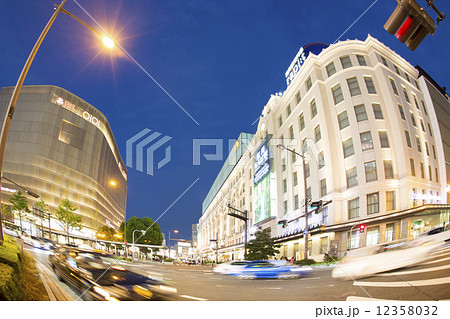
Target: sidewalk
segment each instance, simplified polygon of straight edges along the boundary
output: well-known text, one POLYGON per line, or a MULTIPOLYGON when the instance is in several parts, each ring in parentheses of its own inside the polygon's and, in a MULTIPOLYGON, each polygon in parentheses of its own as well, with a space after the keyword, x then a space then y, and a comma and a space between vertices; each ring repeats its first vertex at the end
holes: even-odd
POLYGON ((57 283, 55 281, 51 276, 52 273, 40 262, 36 260, 36 268, 38 269, 39 275, 43 283, 49 297, 50 301, 74 301, 74 298, 67 294, 61 286, 57 283))

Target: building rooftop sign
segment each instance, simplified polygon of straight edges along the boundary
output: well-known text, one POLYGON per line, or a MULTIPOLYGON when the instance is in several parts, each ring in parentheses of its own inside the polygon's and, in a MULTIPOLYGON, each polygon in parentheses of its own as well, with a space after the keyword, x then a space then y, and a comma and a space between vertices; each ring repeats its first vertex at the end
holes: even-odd
POLYGON ((288 87, 292 81, 297 73, 299 72, 300 68, 304 63, 311 52, 316 55, 317 55, 324 49, 328 47, 328 45, 323 43, 314 43, 300 48, 297 54, 294 59, 285 73, 286 81, 288 87))

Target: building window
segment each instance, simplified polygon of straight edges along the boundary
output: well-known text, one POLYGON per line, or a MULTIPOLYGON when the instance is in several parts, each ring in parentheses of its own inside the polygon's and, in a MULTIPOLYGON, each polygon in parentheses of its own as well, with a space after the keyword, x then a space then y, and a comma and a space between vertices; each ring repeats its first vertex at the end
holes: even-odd
POLYGON ((407 145, 408 147, 412 147, 411 143, 410 136, 409 132, 405 130, 405 134, 407 145))
POLYGON ((395 191, 386 191, 386 211, 396 210, 395 209, 395 191))
POLYGON ((432 169, 431 165, 428 166, 429 174, 429 180, 432 181, 432 169))
POLYGON ((310 202, 312 197, 311 196, 311 187, 308 187, 307 190, 306 194, 307 196, 308 202, 310 202))
POLYGON ((380 143, 382 148, 388 148, 390 147, 388 138, 387 133, 387 131, 381 130, 380 132, 379 130, 379 135, 380 143))
POLYGON ((359 197, 356 198, 348 201, 348 218, 351 219, 359 217, 359 197))
POLYGON ((407 80, 407 81, 411 83, 411 81, 409 76, 406 72, 404 73, 407 80))
POLYGON ((299 206, 298 195, 295 195, 294 198, 294 208, 295 210, 299 209, 299 206))
POLYGON ((339 126, 341 130, 346 127, 349 126, 349 120, 347 115, 347 111, 344 111, 339 114, 338 115, 339 126))
POLYGON ((420 166, 421 178, 424 179, 425 179, 424 165, 423 162, 420 162, 420 166))
POLYGON ((296 186, 298 185, 298 176, 297 172, 294 172, 293 177, 293 185, 296 186))
POLYGON ((321 151, 318 155, 318 168, 320 169, 324 167, 325 166, 324 155, 323 151, 321 151))
POLYGON ((311 77, 309 77, 306 82, 307 90, 308 91, 312 86, 312 82, 311 77))
POLYGON ((377 93, 372 79, 371 77, 364 77, 365 83, 369 94, 375 94, 377 93))
POLYGON ((372 104, 373 111, 375 119, 384 119, 383 116, 382 110, 381 109, 381 105, 379 104, 373 103, 375 104, 372 104))
POLYGON ((416 176, 415 172, 415 168, 414 159, 410 158, 410 162, 411 174, 412 176, 416 176))
POLYGON ((407 89, 404 87, 402 87, 403 93, 405 98, 408 103, 410 103, 410 99, 408 93, 407 94, 407 89))
POLYGON ((85 130, 68 121, 64 120, 63 119, 59 134, 59 138, 58 138, 60 141, 76 148, 81 151, 83 148, 86 132, 85 130))
POLYGON ((290 104, 289 106, 288 104, 287 111, 287 117, 292 113, 291 108, 290 104))
POLYGON ((352 64, 349 56, 342 56, 344 57, 340 57, 341 65, 342 63, 342 68, 345 69, 353 66, 352 65, 352 64))
POLYGON ((391 223, 386 225, 385 236, 385 242, 390 242, 395 240, 395 223, 391 223))
POLYGON ((332 92, 335 105, 339 103, 344 100, 343 93, 342 95, 342 90, 340 84, 338 84, 332 88, 332 92))
POLYGON ((371 227, 367 229, 366 240, 366 245, 367 247, 377 245, 379 242, 379 226, 374 226, 376 227, 371 227))
POLYGON ((357 122, 361 122, 362 121, 367 120, 367 115, 364 104, 359 105, 355 106, 354 107, 355 113, 357 120, 357 122))
POLYGON ((430 156, 428 142, 425 141, 425 148, 427 156, 430 156))
POLYGON ((296 163, 295 162, 297 159, 297 155, 295 153, 291 153, 291 157, 292 163, 296 163))
POLYGON ((333 62, 329 63, 326 67, 326 69, 328 77, 329 77, 335 73, 336 73, 336 69, 334 63, 335 62, 333 62))
POLYGON ((286 201, 284 201, 284 206, 283 204, 284 208, 284 212, 287 213, 288 209, 288 202, 286 201))
POLYGON ((360 240, 360 238, 358 234, 359 232, 359 230, 355 230, 350 233, 349 231, 347 234, 348 238, 347 243, 347 248, 350 249, 354 249, 359 248, 360 240))
POLYGON ((426 132, 424 123, 422 119, 420 119, 421 127, 423 132, 426 132))
POLYGON ((413 126, 417 127, 415 117, 413 112, 411 110, 410 112, 410 116, 413 126))
POLYGON ((296 95, 296 100, 297 104, 300 103, 301 99, 301 95, 299 91, 296 95))
POLYGON ((363 151, 370 149, 373 149, 373 142, 370 130, 366 132, 360 133, 361 146, 363 151))
POLYGON ((379 213, 379 193, 377 192, 378 193, 368 194, 367 197, 367 213, 368 215, 372 214, 379 213))
POLYGON ((353 145, 352 138, 350 138, 342 142, 343 146, 344 158, 346 158, 354 154, 354 149, 353 145))
POLYGON ((305 127, 305 122, 303 113, 301 114, 300 114, 299 118, 300 130, 303 130, 305 127))
POLYGON ((348 188, 358 185, 357 170, 356 166, 346 171, 347 187, 348 188))
POLYGON ((284 159, 282 159, 281 163, 282 171, 285 171, 286 169, 286 160, 284 159))
POLYGON ((326 179, 322 179, 320 182, 320 189, 321 197, 326 196, 327 194, 327 190, 326 179))
POLYGON ((425 115, 428 115, 427 110, 427 109, 423 100, 421 100, 421 101, 425 115))
POLYGON ((318 143, 316 142, 320 141, 321 137, 321 133, 320 126, 319 124, 314 130, 315 138, 315 142, 318 143))
POLYGON ((430 136, 433 136, 431 127, 429 123, 428 122, 428 127, 430 136))
POLYGON ((388 64, 386 59, 382 56, 380 56, 383 64, 387 67, 388 67, 388 64))
POLYGON ((439 183, 439 179, 438 168, 435 168, 436 182, 439 183))
POLYGON ((287 180, 285 179, 283 179, 283 193, 286 193, 287 191, 287 180))
POLYGON ((370 162, 364 163, 365 169, 366 182, 376 181, 377 179, 377 174, 376 161, 372 161, 370 162))
POLYGON ((398 92, 395 82, 393 79, 390 79, 391 85, 393 89, 394 94, 398 96, 399 95, 398 92))
POLYGON ((283 123, 283 120, 281 115, 278 119, 278 123, 279 127, 281 127, 283 123))
POLYGON ((305 170, 306 178, 310 177, 310 167, 309 163, 306 163, 305 166, 305 170))
POLYGON ((311 118, 314 118, 317 114, 317 109, 315 100, 314 100, 310 103, 311 113, 311 118))
POLYGON ((394 178, 394 174, 393 169, 392 160, 384 160, 383 163, 384 163, 385 179, 390 179, 394 178))
POLYGON ((402 120, 406 120, 403 108, 401 105, 398 105, 400 114, 402 119, 402 120))
POLYGON ((293 140, 295 136, 294 135, 294 130, 293 126, 290 126, 289 129, 289 135, 291 140, 293 140))
POLYGON ((417 146, 419 152, 422 152, 420 140, 419 136, 416 136, 416 140, 417 146))
POLYGON ((361 93, 356 77, 351 78, 347 79, 347 83, 349 88, 350 94, 351 96, 355 96, 361 94, 361 93))
POLYGON ((415 94, 412 94, 413 98, 415 104, 417 109, 420 110, 420 108, 415 94))
POLYGON ((364 56, 360 55, 356 55, 358 62, 360 66, 367 66, 367 64, 364 56))
POLYGON ((394 68, 397 74, 401 75, 399 68, 394 64, 394 68))

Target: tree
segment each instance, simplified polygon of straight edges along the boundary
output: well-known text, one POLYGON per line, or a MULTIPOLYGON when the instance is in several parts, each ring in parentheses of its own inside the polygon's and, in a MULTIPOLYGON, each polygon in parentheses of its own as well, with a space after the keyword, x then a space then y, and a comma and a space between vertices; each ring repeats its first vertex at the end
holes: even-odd
POLYGON ((69 199, 63 199, 55 212, 55 214, 60 224, 63 228, 67 235, 67 242, 70 243, 70 231, 73 229, 81 230, 82 216, 78 215, 74 213, 78 208, 74 206, 70 203, 69 199))
POLYGON ((116 241, 117 239, 114 235, 118 234, 117 233, 115 229, 111 227, 104 225, 100 227, 99 226, 97 233, 105 236, 103 237, 101 237, 101 239, 109 241, 116 241))
POLYGON ((276 248, 280 248, 280 245, 276 245, 270 235, 270 227, 263 230, 259 229, 255 234, 256 238, 250 241, 247 245, 248 252, 247 257, 248 260, 265 260, 269 258, 267 257, 273 256, 280 252, 276 248))
MULTIPOLYGON (((152 219, 148 217, 140 218, 136 217, 132 217, 127 221, 126 226, 126 233, 127 237, 126 239, 128 243, 132 243, 133 241, 132 235, 134 230, 146 230, 145 236, 141 233, 137 232, 135 234, 135 243, 141 244, 156 245, 162 245, 163 237, 159 225, 152 220, 152 219)), ((124 233, 124 223, 123 221, 119 229, 119 233, 124 233)))
POLYGON ((17 191, 17 192, 13 194, 13 195, 9 200, 12 205, 11 209, 13 212, 17 212, 19 214, 20 224, 21 234, 23 234, 22 223, 22 213, 26 212, 27 213, 31 212, 28 208, 28 203, 27 198, 23 195, 22 194, 20 190, 17 191))

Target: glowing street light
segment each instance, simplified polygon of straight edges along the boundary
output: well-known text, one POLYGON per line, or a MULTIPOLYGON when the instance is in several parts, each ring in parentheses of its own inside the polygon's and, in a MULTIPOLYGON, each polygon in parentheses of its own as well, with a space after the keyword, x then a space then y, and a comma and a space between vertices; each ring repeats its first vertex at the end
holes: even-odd
MULTIPOLYGON (((65 10, 63 8, 67 0, 62 0, 59 6, 56 7, 53 14, 37 40, 24 66, 14 89, 7 109, 5 115, 5 119, 4 119, 0 137, 0 186, 1 184, 2 168, 7 139, 10 123, 12 119, 17 101, 23 84, 32 62, 37 52, 49 30, 59 13, 61 12, 70 16, 94 32, 98 35, 102 36, 99 32, 72 14, 65 10)), ((1 216, 0 214, 0 241, 3 241, 3 234, 1 216)), ((109 39, 109 41, 103 41, 108 48, 113 48, 110 46, 113 39, 109 39)))
POLYGON ((169 230, 169 258, 171 258, 171 248, 170 243, 171 239, 170 234, 171 231, 175 233, 178 233, 178 230, 169 230))
POLYGON ((109 37, 105 36, 102 40, 104 45, 108 48, 112 49, 113 47, 114 49, 115 44, 113 40, 109 37))

